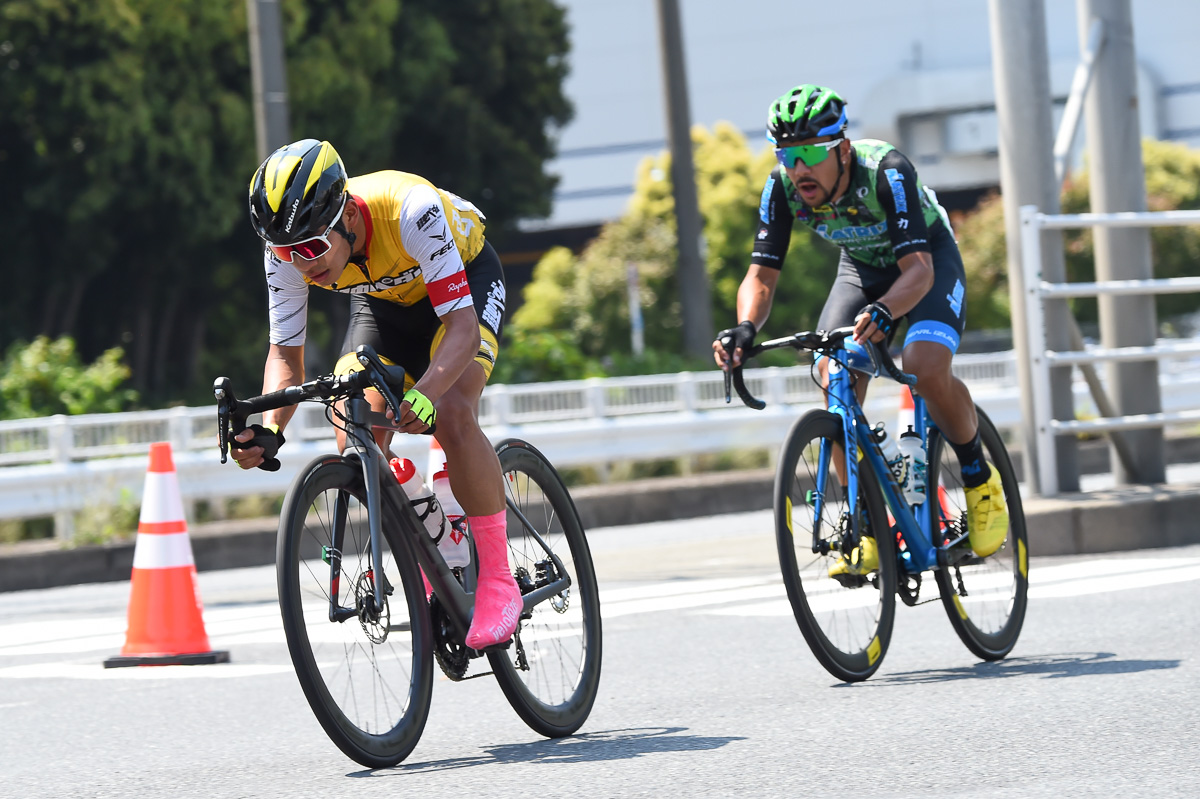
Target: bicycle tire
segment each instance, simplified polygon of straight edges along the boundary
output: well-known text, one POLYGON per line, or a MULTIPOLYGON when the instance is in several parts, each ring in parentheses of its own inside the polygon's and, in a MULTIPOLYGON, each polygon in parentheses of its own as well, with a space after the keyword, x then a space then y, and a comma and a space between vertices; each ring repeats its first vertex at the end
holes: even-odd
POLYGON ((432 692, 432 630, 419 570, 406 551, 396 546, 400 525, 383 503, 382 565, 370 563, 370 538, 361 465, 338 455, 318 458, 297 476, 285 497, 277 544, 277 580, 284 630, 295 671, 312 711, 333 743, 352 760, 371 768, 390 767, 402 761, 418 743, 428 716, 432 692), (375 624, 355 616, 341 622, 329 621, 329 595, 336 589, 339 605, 361 607, 381 572, 394 592, 375 624), (330 567, 321 559, 324 547, 335 547, 337 530, 341 530, 341 578, 331 590, 330 567))
MULTIPOLYGON (((774 504, 777 543, 783 579, 796 621, 805 639, 820 664, 835 677, 846 682, 864 681, 880 667, 889 645, 894 621, 897 575, 895 543, 889 527, 882 493, 873 472, 865 466, 859 470, 861 533, 875 538, 880 567, 855 587, 846 587, 827 573, 840 556, 837 551, 813 553, 812 530, 815 521, 807 491, 815 491, 820 441, 827 441, 840 447, 844 436, 841 417, 825 410, 812 410, 794 423, 783 445, 775 479, 774 504)), ((830 543, 840 538, 847 497, 838 480, 830 454, 821 518, 822 540, 830 543)))
MULTIPOLYGON (((571 588, 538 604, 523 617, 509 649, 488 651, 488 657, 502 691, 517 714, 533 731, 548 737, 564 737, 576 731, 587 719, 597 695, 601 670, 602 636, 598 586, 584 529, 570 495, 554 467, 537 449, 522 440, 508 439, 497 446, 507 497, 513 501, 562 563, 572 579, 571 588)), ((507 515, 510 559, 523 594, 532 590, 549 561, 544 550, 531 535, 522 535, 523 524, 510 506, 507 515)))
MULTIPOLYGON (((979 658, 990 661, 1004 658, 1014 647, 1021 631, 1027 606, 1028 580, 1028 544, 1024 513, 1015 471, 1001 436, 987 415, 977 407, 980 437, 987 457, 1000 474, 1009 515, 1009 530, 1004 546, 984 559, 973 555, 965 543, 940 556, 942 562, 935 575, 944 608, 955 631, 966 647, 979 658)), ((965 526, 966 507, 957 459, 943 436, 934 428, 929 437, 928 496, 938 497, 940 513, 931 514, 932 528, 930 532, 935 544, 943 542, 943 524, 965 526)))

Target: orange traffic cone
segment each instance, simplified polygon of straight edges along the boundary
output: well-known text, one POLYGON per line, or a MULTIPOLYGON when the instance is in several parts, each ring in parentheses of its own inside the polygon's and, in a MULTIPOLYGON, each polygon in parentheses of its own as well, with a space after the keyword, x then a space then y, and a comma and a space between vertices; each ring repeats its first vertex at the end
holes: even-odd
POLYGON ((901 389, 900 405, 897 418, 897 435, 902 435, 911 427, 915 427, 915 411, 913 398, 909 387, 902 384, 901 389))
POLYGON ((142 665, 186 665, 229 662, 229 652, 211 650, 204 624, 194 562, 176 473, 169 442, 151 443, 149 466, 144 486, 143 499, 133 561, 126 642, 120 655, 104 660, 104 668, 142 665))

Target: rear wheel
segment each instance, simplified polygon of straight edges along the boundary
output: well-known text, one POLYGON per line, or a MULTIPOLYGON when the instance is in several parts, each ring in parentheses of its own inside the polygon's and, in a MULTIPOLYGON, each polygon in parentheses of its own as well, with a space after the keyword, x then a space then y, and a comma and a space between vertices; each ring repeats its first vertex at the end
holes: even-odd
POLYGON ((601 624, 598 588, 584 529, 568 492, 552 465, 540 452, 522 440, 506 440, 497 447, 508 502, 507 523, 510 560, 523 595, 566 576, 571 586, 546 598, 523 615, 511 647, 487 652, 500 687, 516 712, 535 732, 550 737, 566 736, 577 730, 587 718, 597 695, 601 666, 601 624))
POLYGON ((848 493, 839 481, 834 464, 836 458, 844 458, 842 418, 828 411, 810 411, 795 423, 785 441, 775 480, 774 508, 778 549, 784 582, 797 623, 817 660, 836 678, 849 682, 865 680, 878 669, 889 644, 894 620, 896 588, 896 560, 883 499, 872 471, 860 467, 857 521, 860 536, 875 540, 879 567, 864 575, 844 574, 831 577, 830 570, 841 558, 851 524, 848 493), (818 471, 824 475, 823 488, 818 492, 818 471))
MULTIPOLYGON (((372 768, 392 766, 404 759, 418 742, 429 712, 432 688, 431 627, 418 567, 403 553, 397 558, 385 535, 380 563, 372 562, 365 492, 360 465, 340 457, 329 456, 314 461, 293 483, 283 504, 277 549, 278 590, 287 643, 299 681, 312 710, 332 741, 352 760, 372 768), (375 602, 375 584, 383 584, 383 603, 375 602)), ((398 530, 399 522, 384 511, 384 530, 398 530)))
MULTIPOLYGON (((976 557, 966 541, 939 553, 939 568, 935 573, 943 604, 953 628, 970 651, 983 660, 997 660, 1006 656, 1015 645, 1022 627, 1027 603, 1028 581, 1028 550, 1025 521, 1017 479, 1001 436, 985 413, 977 408, 980 438, 987 458, 1000 475, 1009 517, 1008 533, 1004 544, 993 554, 985 558, 976 557)), ((966 530, 967 507, 959 463, 952 448, 936 429, 929 436, 929 496, 938 498, 938 512, 931 515, 932 524, 931 537, 935 544, 960 537, 966 530)))

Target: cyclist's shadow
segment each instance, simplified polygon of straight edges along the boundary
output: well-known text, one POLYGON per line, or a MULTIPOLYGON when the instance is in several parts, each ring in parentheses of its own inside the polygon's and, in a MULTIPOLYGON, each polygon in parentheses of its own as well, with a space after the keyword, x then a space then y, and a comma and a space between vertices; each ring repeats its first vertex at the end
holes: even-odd
MULTIPOLYGON (((946 682, 969 679, 992 679, 1031 676, 1055 679, 1086 676, 1122 674, 1177 668, 1181 660, 1154 660, 1120 659, 1115 653, 1097 652, 1088 653, 1017 657, 991 662, 980 662, 968 667, 927 670, 878 675, 872 679, 855 685, 860 686, 907 685, 946 682)), ((845 687, 849 684, 839 683, 836 687, 845 687)))
POLYGON ((404 773, 439 771, 500 764, 540 762, 575 763, 630 759, 649 754, 712 750, 746 738, 737 736, 701 736, 676 734, 687 730, 683 727, 651 727, 611 730, 576 734, 565 738, 541 740, 523 744, 508 744, 486 747, 486 755, 432 761, 403 763, 392 769, 354 771, 346 776, 373 777, 404 773))

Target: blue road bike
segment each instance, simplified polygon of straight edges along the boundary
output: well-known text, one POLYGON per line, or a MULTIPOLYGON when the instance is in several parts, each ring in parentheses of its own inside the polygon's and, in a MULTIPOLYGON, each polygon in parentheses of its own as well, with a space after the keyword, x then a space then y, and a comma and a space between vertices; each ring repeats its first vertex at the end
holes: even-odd
MULTIPOLYGON (((981 438, 987 458, 1000 473, 1009 515, 1009 530, 1003 547, 986 558, 977 557, 968 544, 966 503, 957 457, 927 413, 923 398, 914 390, 914 425, 927 452, 926 500, 910 505, 880 449, 877 430, 871 426, 854 392, 857 380, 883 375, 913 388, 917 378, 898 369, 885 348, 854 343, 851 326, 831 331, 803 332, 755 345, 743 361, 767 350, 789 347, 829 359, 828 409, 807 411, 792 427, 781 450, 774 488, 774 510, 777 542, 784 582, 797 623, 818 661, 834 676, 848 682, 866 680, 880 667, 891 638, 897 595, 909 606, 938 598, 921 599, 923 575, 932 571, 943 606, 956 633, 971 652, 985 660, 1000 660, 1011 651, 1021 631, 1027 603, 1028 553, 1025 522, 1016 475, 1001 436, 986 414, 976 407, 981 438), (875 539, 879 567, 862 574, 830 568, 852 554, 866 536, 875 539)), ((740 367, 726 373, 727 402, 731 385, 745 404, 759 410, 766 404, 749 393, 740 367)))

